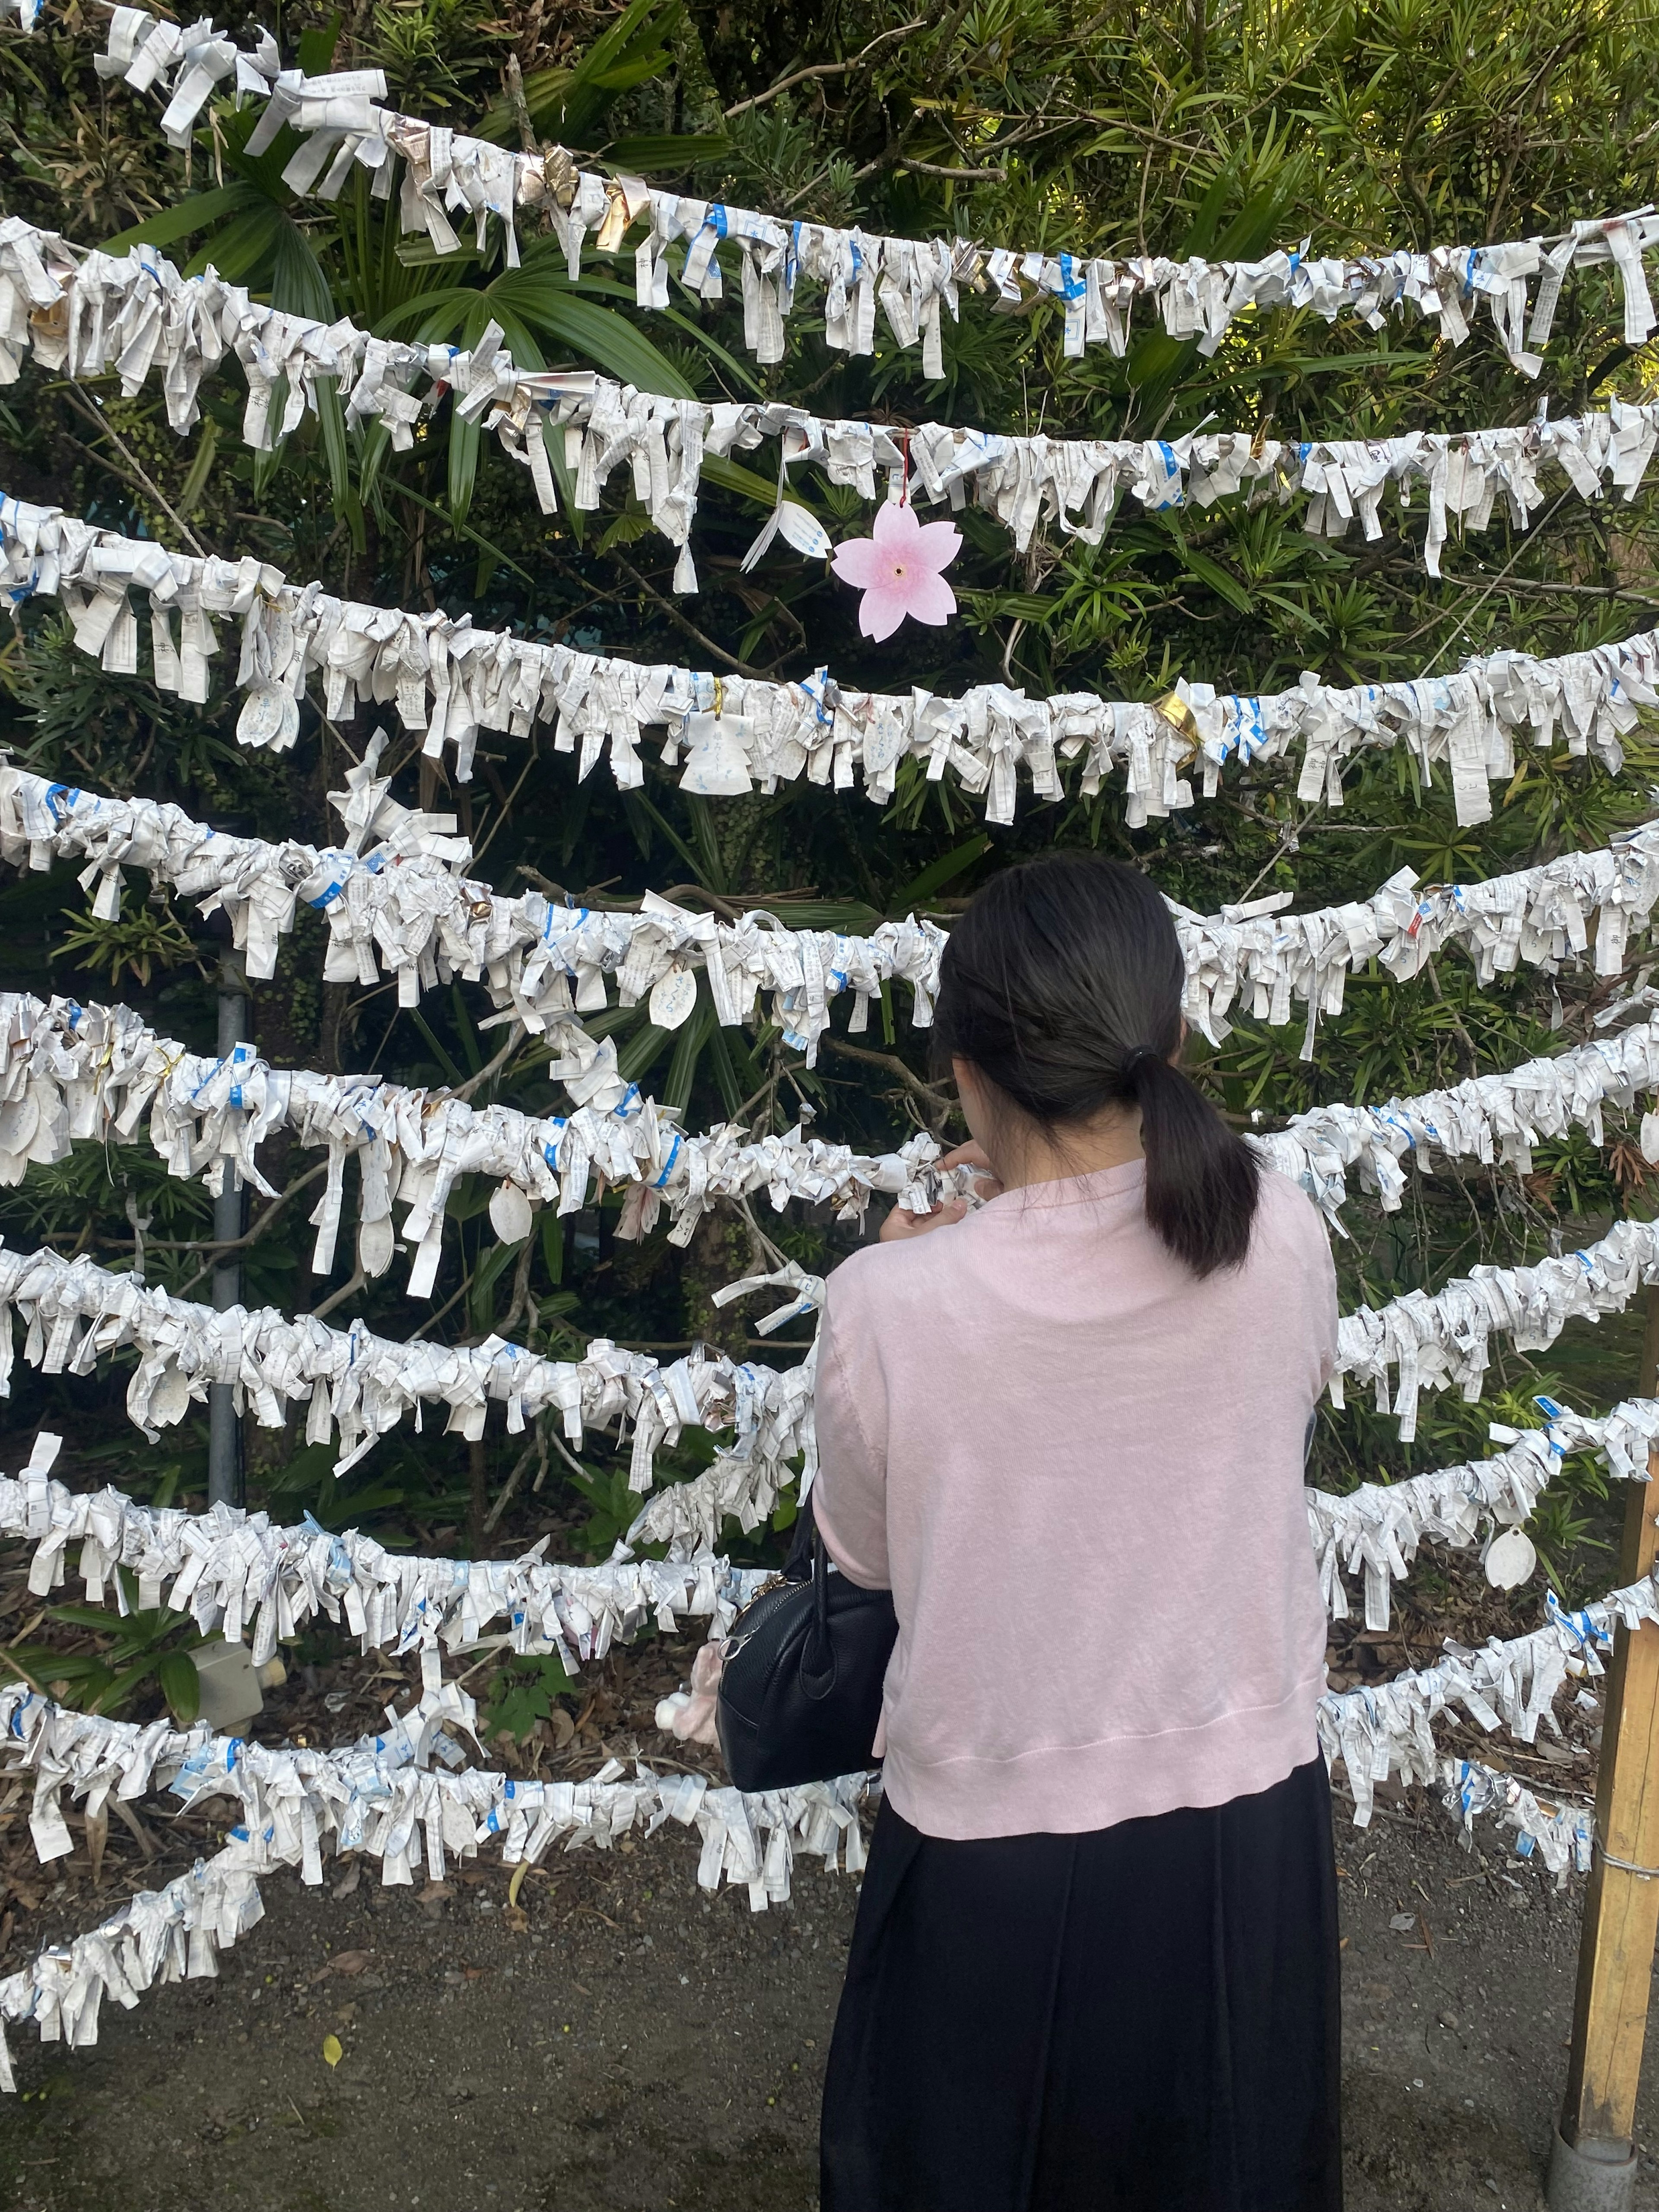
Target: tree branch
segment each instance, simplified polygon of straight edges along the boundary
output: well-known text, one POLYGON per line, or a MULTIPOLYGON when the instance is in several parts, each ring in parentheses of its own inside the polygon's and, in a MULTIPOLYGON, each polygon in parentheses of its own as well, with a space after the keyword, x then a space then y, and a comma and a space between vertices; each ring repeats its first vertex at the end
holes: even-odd
MULTIPOLYGON (((1628 600, 1650 607, 1659 604, 1659 591, 1637 591, 1560 581, 1547 582, 1507 576, 1499 579, 1504 589, 1546 595, 1565 594, 1605 600, 1628 600)), ((1493 586, 1443 572, 1440 580, 1462 590, 1491 590, 1493 586)))
POLYGON ((199 557, 207 557, 206 549, 149 475, 106 416, 98 409, 76 379, 66 379, 71 405, 113 443, 143 489, 154 498, 199 557))
POLYGON ((896 1054, 879 1053, 852 1043, 827 1030, 820 1039, 820 1046, 842 1056, 877 1066, 897 1076, 915 1097, 921 1102, 930 1126, 944 1121, 953 1109, 953 1102, 942 1087, 931 1085, 920 1077, 896 1054))
POLYGON ((760 94, 739 101, 724 111, 724 119, 729 121, 766 103, 799 84, 810 80, 850 74, 864 64, 878 48, 890 40, 926 27, 926 17, 918 17, 880 33, 855 56, 845 61, 806 66, 786 76, 760 94))
POLYGON ((909 172, 955 181, 1006 180, 1006 171, 1000 167, 965 167, 940 165, 920 159, 901 155, 896 157, 895 166, 909 172))
MULTIPOLYGON (((242 1237, 228 1243, 201 1244, 192 1248, 213 1255, 176 1295, 185 1297, 201 1283, 224 1254, 240 1251, 258 1240, 289 1200, 301 1190, 326 1173, 326 1160, 318 1164, 280 1193, 242 1237)), ((166 1249, 152 1242, 149 1249, 166 1249)))
POLYGON ((508 1060, 526 1032, 522 1023, 516 1019, 509 1024, 507 1039, 498 1053, 465 1083, 451 1090, 449 1095, 459 1101, 466 1102, 497 1073, 508 1060))
POLYGON ((304 1317, 321 1319, 365 1285, 368 1279, 360 1266, 348 1279, 304 1317))
POLYGON ((528 106, 520 58, 515 50, 507 54, 505 70, 507 94, 520 133, 523 153, 538 158, 542 151, 537 137, 528 106))
MULTIPOLYGON (((669 598, 659 592, 613 546, 606 555, 672 623, 697 643, 703 650, 738 673, 757 680, 765 680, 765 672, 718 646, 686 617, 669 598)), ((554 556, 568 573, 579 574, 562 556, 554 556)), ((611 593, 604 595, 617 603, 620 595, 611 593)))

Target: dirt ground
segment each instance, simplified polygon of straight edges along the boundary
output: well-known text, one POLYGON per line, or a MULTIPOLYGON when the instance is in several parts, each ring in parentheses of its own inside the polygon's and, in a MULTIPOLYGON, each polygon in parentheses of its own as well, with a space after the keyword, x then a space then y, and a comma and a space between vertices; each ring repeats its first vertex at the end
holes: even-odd
MULTIPOLYGON (((219 1977, 151 1992, 130 2013, 105 2003, 97 2047, 73 2052, 13 2033, 20 2095, 0 2100, 0 2208, 18 2212, 812 2212, 819 2087, 856 1899, 856 1883, 799 1861, 791 1904, 756 1915, 742 1891, 707 1898, 696 1889, 697 1838, 672 1824, 655 1838, 557 1856, 508 1895, 509 1872, 490 1854, 422 1890, 383 1889, 374 1862, 329 1862, 325 1887, 307 1890, 295 1871, 264 1879, 264 1920, 222 1960, 219 1977)), ((1564 2080, 1582 1893, 1514 1859, 1489 1821, 1471 1855, 1434 1799, 1389 1788, 1368 1831, 1340 1814, 1349 2212, 1541 2212, 1541 2165, 1564 2080)), ((0 1779, 0 1974, 101 1920, 137 1889, 155 1887, 216 1848, 234 1811, 222 1798, 184 1814, 155 1796, 110 1824, 94 1859, 82 1814, 65 1806, 76 1852, 42 1869, 27 1838, 28 1785, 0 1779)), ((654 1729, 655 1701, 689 1673, 696 1637, 643 1638, 584 1673, 582 1693, 517 1742, 498 1735, 486 1755, 526 1774, 580 1777, 611 1758, 716 1762, 654 1729)), ((295 1668, 251 1732, 270 1741, 348 1741, 416 1693, 416 1662, 345 1647, 295 1668)), ((1413 1589, 1389 1632, 1334 1631, 1331 1674, 1343 1686, 1422 1663, 1465 1624, 1468 1593, 1443 1577, 1441 1589, 1413 1589)), ((1600 1715, 1562 1698, 1563 1740, 1504 1745, 1504 1761, 1540 1791, 1593 1790, 1600 1715)), ((0 1566, 0 1630, 38 1627, 40 1604, 23 1589, 21 1548, 0 1566)), ((1642 2212, 1659 2212, 1659 2157, 1644 2161, 1642 2212)), ((1443 1748, 1490 1748, 1445 1717, 1443 1748)), ((1659 2152, 1659 2094, 1650 2086, 1642 2119, 1659 2152)), ((1487 1592, 1482 1629, 1511 1626, 1487 1592)))
MULTIPOLYGON (((0 2201, 21 2212, 74 2212, 117 2203, 136 2212, 380 2212, 390 2206, 471 2212, 810 2212, 816 2203, 815 2130, 821 2072, 856 1894, 854 1882, 803 1870, 789 1906, 753 1915, 743 1893, 707 1899, 695 1889, 696 1839, 677 1830, 609 1855, 573 1854, 526 1879, 515 1912, 498 1865, 430 1898, 381 1887, 368 1867, 345 1897, 279 1877, 265 1882, 266 1918, 224 1961, 221 1978, 157 1991, 130 2014, 106 2008, 99 2046, 72 2055, 15 2037, 21 2095, 0 2108, 0 2201), (331 2069, 323 2044, 332 2034, 343 2053, 331 2069)), ((1484 1832, 1484 1855, 1466 1855, 1437 1805, 1382 1811, 1370 1832, 1338 1829, 1344 1915, 1346 2122, 1351 2212, 1535 2212, 1542 2159, 1564 2074, 1581 1886, 1561 1895, 1484 1832)), ((1642 2206, 1659 2208, 1659 2160, 1644 2155, 1642 2206)), ((1644 2099, 1644 2146, 1659 2124, 1652 2081, 1644 2099)))

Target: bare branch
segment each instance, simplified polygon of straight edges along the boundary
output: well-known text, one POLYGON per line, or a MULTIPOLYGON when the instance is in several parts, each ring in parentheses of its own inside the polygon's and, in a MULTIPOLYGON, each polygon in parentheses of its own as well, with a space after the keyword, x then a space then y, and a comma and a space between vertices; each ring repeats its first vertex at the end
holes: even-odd
POLYGON ((66 380, 70 392, 77 395, 69 403, 112 441, 143 487, 153 497, 198 556, 207 558, 205 548, 155 483, 106 416, 94 404, 76 379, 66 380))
POLYGON ((826 1032, 820 1040, 821 1048, 886 1070, 898 1077, 919 1103, 927 1127, 936 1133, 953 1110, 955 1103, 944 1087, 929 1085, 920 1077, 896 1054, 881 1053, 853 1044, 834 1033, 826 1032))
POLYGON ((499 1052, 465 1083, 452 1090, 449 1095, 459 1101, 466 1102, 497 1073, 510 1057, 526 1032, 522 1023, 516 1019, 509 1024, 507 1039, 499 1052))
POLYGON ((522 149, 527 155, 540 156, 541 149, 535 133, 527 102, 520 58, 516 50, 507 54, 505 71, 507 93, 520 136, 522 149))
POLYGON ((368 1279, 360 1266, 345 1282, 326 1297, 305 1317, 321 1319, 365 1285, 368 1279))
POLYGON ((945 166, 915 158, 900 155, 896 160, 896 166, 909 172, 955 181, 1006 180, 1006 170, 1000 167, 968 167, 945 166))
POLYGON ((724 111, 724 119, 730 121, 743 113, 760 106, 805 81, 850 74, 864 65, 878 48, 895 39, 926 27, 926 16, 918 17, 878 34, 860 53, 847 60, 805 67, 776 82, 763 93, 736 103, 724 111))
MULTIPOLYGON (((259 1239, 293 1196, 326 1172, 327 1162, 319 1163, 281 1192, 241 1237, 222 1243, 200 1243, 190 1248, 210 1255, 209 1260, 176 1295, 185 1297, 210 1273, 215 1264, 227 1253, 240 1251, 259 1239)), ((167 1249, 152 1242, 149 1249, 167 1249)))
MULTIPOLYGON (((654 588, 614 546, 606 555, 669 619, 706 652, 740 674, 762 680, 766 673, 719 646, 688 619, 672 601, 654 588)), ((585 580, 567 562, 556 556, 560 566, 585 580)), ((618 594, 605 595, 616 602, 618 594)))

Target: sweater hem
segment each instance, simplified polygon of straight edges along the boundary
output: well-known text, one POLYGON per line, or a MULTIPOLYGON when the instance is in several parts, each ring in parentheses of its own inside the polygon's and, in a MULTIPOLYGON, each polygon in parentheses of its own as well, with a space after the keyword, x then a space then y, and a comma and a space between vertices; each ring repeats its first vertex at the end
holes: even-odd
POLYGON ((883 1789, 900 1814, 923 1834, 948 1841, 1036 1833, 1085 1833, 1185 1808, 1212 1808, 1269 1789, 1319 1753, 1316 1711, 1325 1686, 1321 1670, 1279 1705, 1226 1714, 1198 1728, 1074 1746, 1041 1747, 1007 1759, 954 1758, 941 1761, 914 1760, 889 1736, 883 1789))

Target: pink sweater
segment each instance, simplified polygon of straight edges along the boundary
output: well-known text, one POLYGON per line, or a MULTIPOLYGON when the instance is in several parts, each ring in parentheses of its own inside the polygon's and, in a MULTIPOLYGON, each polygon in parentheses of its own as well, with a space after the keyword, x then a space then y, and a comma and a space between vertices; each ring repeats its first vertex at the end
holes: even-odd
POLYGON ((1250 1253, 1243 1268, 1200 1280, 1166 1252, 1145 1220, 1143 1162, 1007 1193, 960 1224, 856 1253, 830 1279, 818 1370, 817 1517, 832 1558, 859 1584, 892 1588, 900 1628, 884 1698, 885 1787, 898 1811, 927 1835, 956 1838, 1094 1830, 1126 1819, 1261 1792, 1316 1755, 1315 1705, 1324 1686, 1325 1624, 1302 1487, 1305 1431, 1334 1358, 1337 1317, 1333 1262, 1321 1217, 1293 1183, 1267 1172, 1250 1253))

